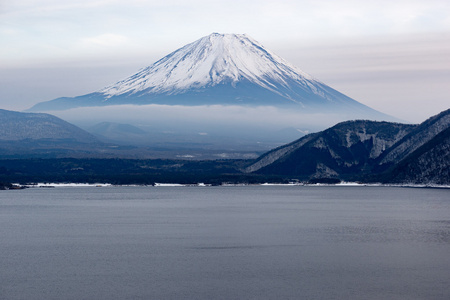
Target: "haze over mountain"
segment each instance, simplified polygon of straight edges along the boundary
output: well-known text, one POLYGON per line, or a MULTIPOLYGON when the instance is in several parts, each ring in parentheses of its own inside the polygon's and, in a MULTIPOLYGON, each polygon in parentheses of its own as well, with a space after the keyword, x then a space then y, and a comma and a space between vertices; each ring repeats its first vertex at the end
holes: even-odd
POLYGON ((118 126, 109 127, 103 136, 110 141, 123 144, 144 145, 178 151, 180 147, 187 151, 180 155, 198 155, 198 149, 207 149, 231 154, 236 159, 236 153, 244 151, 247 158, 248 151, 260 154, 300 137, 306 133, 320 131, 341 121, 359 119, 382 120, 397 120, 374 110, 333 89, 275 54, 247 35, 213 33, 175 51, 129 77, 89 94, 71 98, 66 97, 36 104, 30 111, 46 111, 86 129, 103 122, 129 125, 144 129, 148 134, 138 137, 135 133, 124 131, 118 126))
POLYGON ((237 152, 232 149, 224 154, 223 149, 227 147, 227 140, 222 141, 222 146, 217 149, 206 143, 201 143, 202 136, 197 133, 198 140, 188 135, 156 135, 130 125, 104 122, 90 128, 90 133, 78 127, 55 116, 45 113, 27 113, 4 110, 0 110, 0 159, 9 158, 59 158, 63 157, 80 158, 124 158, 128 159, 171 158, 204 159, 255 157, 259 154, 254 150, 242 150, 237 152), (165 146, 172 144, 172 148, 165 146))
POLYGON ((141 141, 143 136, 145 136, 146 132, 139 128, 128 124, 124 124, 108 122, 101 122, 87 129, 88 132, 101 139, 108 141, 113 141, 115 142, 124 140, 124 142, 129 144, 135 140, 141 141))
MULTIPOLYGON (((235 183, 288 182, 295 180, 310 182, 336 183, 342 180, 360 181, 370 183, 431 184, 450 185, 450 109, 418 125, 360 120, 340 123, 326 130, 308 135, 287 145, 275 149, 263 155, 258 159, 236 160, 230 159, 220 160, 192 160, 192 157, 181 156, 170 159, 142 159, 151 157, 150 152, 136 148, 100 145, 88 143, 82 147, 78 144, 60 143, 56 140, 37 139, 30 143, 30 139, 9 141, 14 148, 9 153, 0 140, 0 181, 11 182, 87 182, 107 182, 124 184, 165 182, 192 183, 202 182, 214 184, 235 183)), ((98 124, 97 129, 104 132, 113 127, 121 127, 123 131, 131 131, 142 135, 142 130, 120 124, 98 124)), ((48 115, 19 113, 15 118, 33 116, 52 122, 48 115)), ((40 131, 43 138, 46 131, 40 131)), ((71 136, 63 135, 64 139, 71 136)))
POLYGON ((125 79, 92 93, 72 98, 59 98, 51 101, 38 103, 29 110, 34 111, 45 111, 62 110, 79 107, 104 106, 126 104, 142 105, 149 104, 196 106, 203 105, 225 105, 268 106, 296 108, 303 112, 334 112, 356 117, 375 118, 379 119, 388 117, 344 95, 328 86, 284 60, 247 35, 213 33, 175 51, 135 74, 125 79))

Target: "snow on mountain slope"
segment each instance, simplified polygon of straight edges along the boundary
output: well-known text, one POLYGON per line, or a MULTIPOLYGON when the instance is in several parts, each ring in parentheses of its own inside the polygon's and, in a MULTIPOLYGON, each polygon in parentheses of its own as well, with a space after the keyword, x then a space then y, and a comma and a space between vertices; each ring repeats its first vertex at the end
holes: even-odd
POLYGON ((310 88, 312 92, 320 93, 314 85, 315 80, 309 75, 291 65, 283 59, 269 51, 256 41, 246 35, 228 34, 220 34, 214 33, 185 46, 123 81, 118 82, 99 91, 109 97, 129 93, 133 94, 137 92, 179 94, 189 89, 206 87, 224 83, 235 84, 243 79, 247 80, 264 88, 282 95, 277 86, 278 85, 289 89, 289 79, 297 81, 306 88, 310 88))
POLYGON ((64 110, 69 108, 128 104, 139 105, 151 104, 192 106, 209 105, 229 105, 291 107, 309 113, 329 113, 345 115, 342 119, 357 118, 370 118, 385 119, 390 118, 352 99, 324 84, 265 48, 264 46, 246 35, 213 33, 175 51, 135 74, 93 93, 72 98, 65 97, 37 104, 29 110, 34 111, 64 110))

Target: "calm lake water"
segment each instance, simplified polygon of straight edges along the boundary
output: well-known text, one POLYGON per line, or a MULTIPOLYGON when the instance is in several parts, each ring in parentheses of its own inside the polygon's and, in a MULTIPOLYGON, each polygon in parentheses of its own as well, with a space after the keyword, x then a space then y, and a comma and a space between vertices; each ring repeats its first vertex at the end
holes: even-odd
POLYGON ((168 187, 40 188, 0 192, 0 299, 409 299, 450 299, 450 189, 436 189, 378 187, 247 186, 243 187, 168 187))

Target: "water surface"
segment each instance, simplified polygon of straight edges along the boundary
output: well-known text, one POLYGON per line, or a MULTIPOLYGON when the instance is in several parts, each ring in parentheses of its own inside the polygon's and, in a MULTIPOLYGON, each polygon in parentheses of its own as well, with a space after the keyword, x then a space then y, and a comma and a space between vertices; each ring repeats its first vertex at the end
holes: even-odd
POLYGON ((446 299, 450 298, 450 190, 385 187, 248 186, 244 187, 174 187, 40 188, 0 192, 0 299, 6 299, 446 299))

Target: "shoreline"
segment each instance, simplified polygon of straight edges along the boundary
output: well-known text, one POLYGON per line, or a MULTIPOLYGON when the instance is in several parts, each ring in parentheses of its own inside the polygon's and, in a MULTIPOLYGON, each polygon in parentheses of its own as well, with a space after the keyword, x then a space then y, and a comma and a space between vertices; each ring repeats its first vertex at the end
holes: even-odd
POLYGON ((426 184, 412 184, 408 183, 400 184, 365 183, 352 182, 341 182, 336 184, 320 183, 285 183, 269 183, 247 184, 243 183, 239 184, 227 183, 223 183, 219 185, 214 185, 202 183, 191 184, 169 183, 156 183, 152 185, 140 184, 123 184, 125 185, 106 183, 40 183, 20 185, 21 184, 13 184, 13 186, 17 186, 23 188, 51 188, 80 187, 98 187, 96 188, 105 187, 217 187, 215 186, 224 187, 263 186, 261 187, 270 186, 283 186, 287 187, 292 186, 317 187, 385 187, 430 188, 450 189, 450 185, 426 184))

